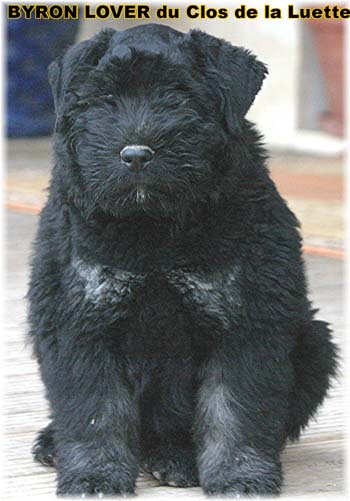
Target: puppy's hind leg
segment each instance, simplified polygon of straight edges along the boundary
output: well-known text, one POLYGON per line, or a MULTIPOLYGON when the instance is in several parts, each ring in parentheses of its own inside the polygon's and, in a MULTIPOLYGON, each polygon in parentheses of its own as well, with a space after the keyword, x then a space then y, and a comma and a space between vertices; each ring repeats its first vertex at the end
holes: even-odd
POLYGON ((55 466, 56 456, 55 446, 54 439, 54 426, 52 422, 44 428, 39 432, 33 445, 32 452, 34 459, 40 463, 45 466, 55 466))
POLYGON ((315 413, 318 407, 323 401, 331 385, 331 380, 336 376, 338 355, 337 354, 337 348, 332 342, 329 328, 325 322, 317 320, 313 320, 300 335, 298 343, 291 355, 291 360, 294 366, 295 378, 293 390, 290 396, 290 403, 289 418, 287 426, 287 435, 289 439, 296 440, 299 436, 301 431, 307 424, 309 420, 315 413))

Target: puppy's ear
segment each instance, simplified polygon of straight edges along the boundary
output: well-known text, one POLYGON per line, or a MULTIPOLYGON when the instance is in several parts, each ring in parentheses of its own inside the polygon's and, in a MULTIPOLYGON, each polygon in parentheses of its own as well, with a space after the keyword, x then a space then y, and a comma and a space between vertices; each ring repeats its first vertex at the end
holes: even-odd
POLYGON ((191 49, 197 69, 201 76, 207 83, 214 95, 220 95, 221 107, 228 127, 234 131, 239 130, 242 120, 248 111, 261 87, 268 71, 266 66, 247 50, 240 47, 233 46, 225 41, 197 30, 191 30, 188 35, 187 42, 191 49))
POLYGON ((58 58, 50 64, 48 71, 48 79, 52 89, 57 120, 56 125, 60 120, 64 112, 64 105, 66 96, 73 84, 75 76, 85 67, 86 73, 86 77, 90 69, 96 66, 101 58, 105 53, 108 47, 111 37, 117 32, 112 29, 105 29, 90 39, 74 45, 66 51, 64 55, 58 58))

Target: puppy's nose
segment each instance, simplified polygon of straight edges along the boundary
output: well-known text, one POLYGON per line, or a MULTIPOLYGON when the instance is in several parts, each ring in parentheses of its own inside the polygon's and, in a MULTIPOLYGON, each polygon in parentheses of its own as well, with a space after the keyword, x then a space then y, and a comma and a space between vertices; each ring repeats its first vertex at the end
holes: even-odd
POLYGON ((129 168, 136 170, 141 170, 153 157, 154 153, 152 149, 147 146, 141 145, 131 145, 123 148, 120 154, 121 160, 129 166, 129 168))

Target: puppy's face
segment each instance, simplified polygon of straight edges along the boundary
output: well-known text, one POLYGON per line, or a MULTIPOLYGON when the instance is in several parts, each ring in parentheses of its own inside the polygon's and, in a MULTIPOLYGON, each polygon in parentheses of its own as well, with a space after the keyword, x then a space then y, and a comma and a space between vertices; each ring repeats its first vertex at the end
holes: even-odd
MULTIPOLYGON (((238 98, 235 111, 226 109, 232 107, 225 99, 219 86, 215 89, 215 79, 224 77, 216 74, 217 70, 208 62, 207 78, 196 66, 203 65, 202 58, 207 56, 205 43, 171 30, 167 38, 168 29, 163 27, 148 27, 154 36, 148 47, 147 43, 138 44, 139 35, 136 29, 127 31, 125 36, 118 34, 110 37, 100 57, 94 55, 94 64, 87 65, 80 62, 69 82, 70 90, 59 106, 69 103, 62 115, 62 130, 75 173, 75 180, 91 211, 97 209, 119 217, 143 211, 157 218, 185 214, 188 209, 206 199, 214 189, 224 169, 224 157, 234 128, 239 129, 240 114, 238 98), (193 52, 196 41, 202 50, 202 55, 193 52)), ((101 47, 101 40, 94 49, 101 47)), ((195 33, 200 38, 205 34, 195 33)))
POLYGON ((189 68, 172 64, 161 56, 144 53, 135 53, 124 59, 114 58, 104 69, 93 71, 88 89, 80 89, 84 92, 75 111, 70 130, 72 146, 85 188, 103 210, 118 214, 142 210, 162 215, 175 211, 207 192, 213 180, 216 155, 225 138, 219 116, 209 112, 202 101, 201 88, 189 77, 189 68))

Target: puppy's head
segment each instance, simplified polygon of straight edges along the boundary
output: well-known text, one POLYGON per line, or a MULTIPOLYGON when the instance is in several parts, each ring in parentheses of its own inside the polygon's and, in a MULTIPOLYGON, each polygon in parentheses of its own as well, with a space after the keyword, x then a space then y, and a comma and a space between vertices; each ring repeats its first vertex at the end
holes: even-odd
POLYGON ((91 212, 98 210, 118 217, 144 211, 156 217, 183 215, 194 206, 206 200, 215 189, 227 168, 230 146, 239 137, 244 118, 262 84, 266 71, 266 67, 247 51, 199 31, 184 34, 164 26, 146 25, 119 32, 112 30, 103 31, 90 40, 74 46, 59 60, 54 62, 49 69, 49 77, 53 90, 57 118, 56 127, 56 147, 58 176, 67 197, 80 207, 91 212))

